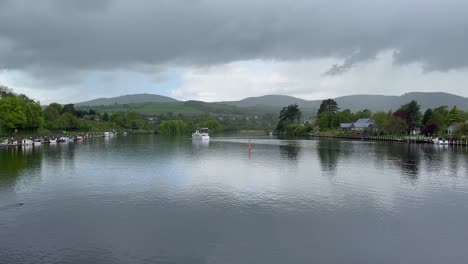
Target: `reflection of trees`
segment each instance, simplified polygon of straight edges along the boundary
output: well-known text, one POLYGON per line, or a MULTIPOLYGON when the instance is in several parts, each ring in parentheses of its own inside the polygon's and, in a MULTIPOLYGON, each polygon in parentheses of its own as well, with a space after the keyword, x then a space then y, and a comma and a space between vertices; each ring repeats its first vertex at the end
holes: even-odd
POLYGON ((460 148, 456 146, 453 147, 449 147, 448 151, 448 155, 447 159, 451 162, 448 162, 448 166, 450 167, 450 171, 452 175, 456 175, 457 173, 456 172, 460 170, 460 167, 463 162, 468 160, 463 156, 467 154, 468 154, 468 150, 464 147, 460 148), (460 158, 460 157, 464 157, 465 158, 460 158))
POLYGON ((300 146, 299 146, 295 144, 289 144, 287 145, 280 145, 280 152, 282 156, 292 160, 296 160, 298 155, 300 151, 300 146))
POLYGON ((13 185, 18 179, 21 174, 21 172, 27 168, 37 168, 41 166, 42 160, 42 148, 34 149, 32 146, 27 148, 20 148, 4 149, 0 150, 0 186, 5 185, 13 185))
POLYGON ((22 148, 4 149, 0 150, 0 185, 10 185, 14 184, 17 180, 22 171, 28 168, 36 168, 41 166, 42 158, 42 148, 35 149, 31 147, 26 148, 22 148))
POLYGON ((444 149, 440 149, 438 145, 428 145, 430 146, 425 145, 427 146, 422 146, 422 151, 424 163, 428 171, 437 171, 437 172, 441 170, 443 162, 443 154, 442 156, 441 150, 445 150, 444 149))
POLYGON ((387 150, 387 154, 390 156, 391 160, 394 160, 401 170, 403 174, 413 181, 418 179, 420 161, 419 145, 413 144, 394 144, 388 146, 387 150))
POLYGON ((328 139, 318 140, 318 154, 323 172, 335 172, 341 150, 341 141, 339 140, 328 139))

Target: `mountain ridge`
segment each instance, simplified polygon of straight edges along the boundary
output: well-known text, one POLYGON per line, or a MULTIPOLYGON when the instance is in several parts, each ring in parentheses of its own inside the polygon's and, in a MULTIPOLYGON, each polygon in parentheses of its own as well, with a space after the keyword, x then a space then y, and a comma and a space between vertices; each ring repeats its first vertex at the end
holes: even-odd
MULTIPOLYGON (((343 110, 348 109, 355 111, 366 109, 373 111, 382 111, 395 110, 403 104, 407 103, 412 100, 416 100, 420 104, 422 109, 433 108, 443 105, 450 107, 456 106, 461 109, 468 110, 468 98, 466 97, 444 92, 410 92, 402 95, 383 95, 361 94, 341 96, 332 99, 337 101, 339 108, 343 110)), ((266 95, 255 97, 249 97, 236 101, 229 101, 211 102, 213 103, 241 107, 241 108, 258 107, 281 108, 290 104, 297 103, 301 108, 305 108, 310 110, 319 108, 321 102, 328 97, 320 100, 307 100, 291 96, 274 94, 272 95, 266 95)), ((107 98, 100 98, 75 104, 78 106, 103 106, 117 104, 144 103, 167 103, 176 102, 181 103, 183 102, 170 97, 152 94, 132 94, 115 97, 107 98)))
POLYGON ((135 94, 123 95, 115 97, 103 98, 98 98, 91 100, 83 102, 77 103, 74 105, 79 106, 103 106, 115 104, 143 103, 159 103, 176 102, 180 102, 180 101, 170 97, 159 95, 153 94, 143 93, 141 94, 135 94))

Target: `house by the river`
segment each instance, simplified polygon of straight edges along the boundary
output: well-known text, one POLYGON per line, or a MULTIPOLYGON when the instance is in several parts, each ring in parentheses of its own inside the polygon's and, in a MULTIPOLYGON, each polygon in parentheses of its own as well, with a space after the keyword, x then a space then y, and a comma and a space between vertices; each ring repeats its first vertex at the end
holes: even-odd
POLYGON ((375 122, 372 119, 368 118, 362 118, 364 119, 359 119, 356 121, 352 123, 341 123, 340 125, 340 129, 346 131, 359 131, 370 130, 374 130, 375 126, 375 122))

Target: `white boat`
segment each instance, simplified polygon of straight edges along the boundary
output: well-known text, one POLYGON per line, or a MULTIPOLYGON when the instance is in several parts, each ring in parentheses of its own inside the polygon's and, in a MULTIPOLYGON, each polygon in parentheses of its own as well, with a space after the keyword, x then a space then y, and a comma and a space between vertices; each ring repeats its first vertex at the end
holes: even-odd
POLYGON ((209 140, 210 138, 209 133, 209 129, 207 128, 203 128, 199 130, 194 131, 196 132, 192 134, 192 139, 203 140, 209 140))
POLYGON ((61 142, 65 143, 68 142, 74 142, 73 138, 67 137, 60 137, 57 142, 61 142))
POLYGON ((38 146, 42 145, 42 140, 38 139, 34 140, 33 144, 34 146, 38 146))
POLYGON ((50 139, 49 142, 51 144, 56 144, 57 143, 57 139, 50 139))
POLYGON ((32 146, 34 142, 32 140, 28 139, 23 139, 21 143, 23 147, 24 146, 32 146))
POLYGON ((433 139, 433 143, 435 144, 442 145, 448 145, 449 143, 449 141, 447 139, 439 137, 440 138, 437 138, 433 139))

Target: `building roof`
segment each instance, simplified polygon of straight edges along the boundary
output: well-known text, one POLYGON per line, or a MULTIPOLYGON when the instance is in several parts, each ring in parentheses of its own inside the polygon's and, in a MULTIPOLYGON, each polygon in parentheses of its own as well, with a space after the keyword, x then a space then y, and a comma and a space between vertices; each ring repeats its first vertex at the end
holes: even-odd
POLYGON ((374 123, 361 122, 359 123, 357 122, 353 124, 354 126, 354 128, 367 128, 374 125, 372 124, 374 123))
POLYGON ((345 128, 366 128, 372 127, 374 126, 374 122, 372 119, 368 118, 364 118, 362 119, 358 119, 356 122, 352 123, 340 123, 340 128, 344 129, 345 128))
POLYGON ((373 124, 374 122, 372 119, 368 118, 361 118, 363 119, 358 119, 355 123, 354 121, 355 125, 357 123, 364 123, 373 124))

